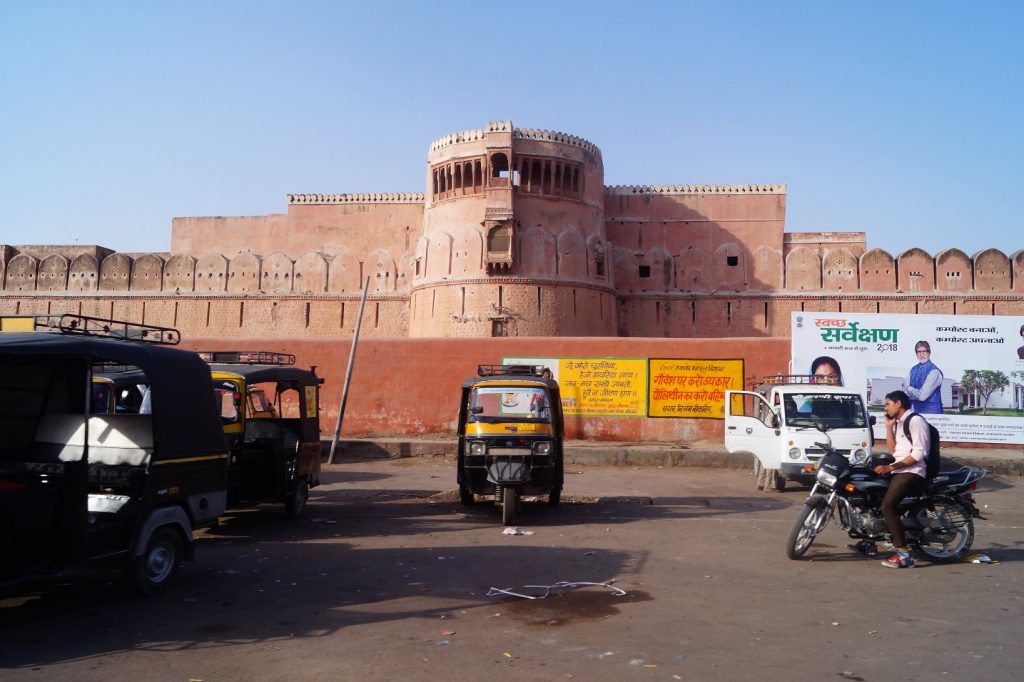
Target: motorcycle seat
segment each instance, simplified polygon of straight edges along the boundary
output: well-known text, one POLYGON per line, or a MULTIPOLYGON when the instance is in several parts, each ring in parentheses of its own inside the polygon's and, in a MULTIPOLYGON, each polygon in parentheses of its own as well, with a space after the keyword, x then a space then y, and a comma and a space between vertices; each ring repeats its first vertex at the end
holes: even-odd
POLYGON ((970 469, 965 468, 957 471, 939 472, 928 486, 928 490, 931 491, 964 485, 971 473, 970 469))

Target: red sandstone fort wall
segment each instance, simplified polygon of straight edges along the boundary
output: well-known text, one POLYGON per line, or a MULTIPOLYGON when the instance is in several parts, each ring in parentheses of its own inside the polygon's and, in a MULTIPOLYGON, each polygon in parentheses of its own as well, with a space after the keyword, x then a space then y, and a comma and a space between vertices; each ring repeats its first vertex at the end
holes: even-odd
MULTIPOLYGON (((352 436, 455 433, 462 380, 475 375, 478 364, 497 364, 508 356, 659 358, 743 358, 745 376, 754 377, 786 371, 790 344, 784 339, 685 339, 539 338, 449 339, 443 342, 425 339, 365 339, 358 343, 342 434, 352 436)), ((317 365, 317 373, 327 379, 321 394, 321 429, 326 436, 333 433, 350 346, 347 340, 316 341, 295 338, 269 343, 261 337, 209 338, 186 339, 185 345, 196 350, 246 348, 293 353, 299 366, 317 365)), ((706 439, 720 440, 723 434, 722 420, 627 417, 574 417, 566 419, 566 436, 572 438, 622 441, 689 442, 706 439)))

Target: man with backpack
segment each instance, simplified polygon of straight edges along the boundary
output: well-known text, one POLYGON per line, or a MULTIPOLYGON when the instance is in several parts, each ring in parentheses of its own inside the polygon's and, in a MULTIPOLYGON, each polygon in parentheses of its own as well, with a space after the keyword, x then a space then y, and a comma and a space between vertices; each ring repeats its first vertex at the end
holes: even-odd
POLYGON ((937 469, 938 462, 937 451, 932 453, 932 429, 923 416, 913 410, 910 397, 903 391, 897 390, 885 395, 885 414, 886 438, 889 449, 895 459, 892 464, 880 465, 873 470, 880 475, 891 474, 890 484, 881 504, 881 510, 896 553, 882 562, 883 566, 891 568, 911 568, 915 563, 906 543, 905 533, 897 512, 897 507, 903 498, 919 494, 925 490, 929 473, 929 468, 937 469), (932 467, 927 466, 932 459, 932 467))

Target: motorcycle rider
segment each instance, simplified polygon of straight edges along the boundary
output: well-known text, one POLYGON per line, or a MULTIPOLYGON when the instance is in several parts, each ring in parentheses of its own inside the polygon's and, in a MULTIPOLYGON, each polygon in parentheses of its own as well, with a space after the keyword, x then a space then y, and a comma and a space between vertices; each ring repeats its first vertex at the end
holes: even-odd
POLYGON ((898 390, 885 395, 885 423, 887 444, 895 460, 892 464, 879 465, 874 468, 875 473, 880 475, 891 474, 890 484, 881 504, 881 510, 896 553, 880 563, 888 568, 909 568, 914 566, 914 560, 907 546, 905 533, 896 509, 904 497, 916 495, 924 491, 926 483, 926 460, 930 447, 930 431, 923 415, 909 422, 910 439, 904 434, 904 422, 914 413, 910 397, 904 391, 898 390))

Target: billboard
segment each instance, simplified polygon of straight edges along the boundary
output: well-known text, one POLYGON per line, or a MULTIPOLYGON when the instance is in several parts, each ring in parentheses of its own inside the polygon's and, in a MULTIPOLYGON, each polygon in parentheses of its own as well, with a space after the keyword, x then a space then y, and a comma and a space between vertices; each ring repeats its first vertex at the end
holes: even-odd
MULTIPOLYGON (((1024 317, 945 315, 860 314, 823 312, 792 312, 791 373, 796 374, 839 374, 843 385, 861 393, 870 411, 881 414, 886 393, 901 389, 911 397, 915 409, 925 415, 939 431, 944 441, 1015 444, 1024 443, 1024 317)), ((875 427, 875 437, 884 438, 884 421, 879 419, 875 427)))

